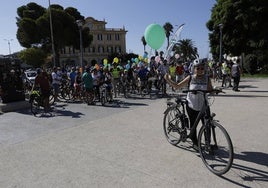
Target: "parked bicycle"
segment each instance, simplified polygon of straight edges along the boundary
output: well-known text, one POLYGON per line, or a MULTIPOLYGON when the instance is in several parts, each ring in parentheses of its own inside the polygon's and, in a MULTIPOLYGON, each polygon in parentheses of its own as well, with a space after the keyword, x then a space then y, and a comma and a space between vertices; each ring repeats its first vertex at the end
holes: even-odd
POLYGON ((234 155, 232 142, 229 135, 223 126, 218 121, 213 118, 217 115, 215 113, 211 113, 208 99, 207 94, 212 92, 217 94, 223 91, 216 89, 212 91, 194 90, 185 90, 184 92, 202 93, 204 99, 204 103, 202 108, 198 115, 192 128, 191 129, 186 111, 187 100, 181 97, 177 98, 175 102, 169 101, 167 103, 167 108, 164 113, 163 123, 165 136, 170 144, 175 145, 179 144, 181 141, 184 142, 193 135, 193 130, 197 127, 201 119, 204 120, 199 130, 198 137, 198 149, 202 160, 206 167, 213 173, 217 175, 222 175, 229 171, 232 165, 234 155))

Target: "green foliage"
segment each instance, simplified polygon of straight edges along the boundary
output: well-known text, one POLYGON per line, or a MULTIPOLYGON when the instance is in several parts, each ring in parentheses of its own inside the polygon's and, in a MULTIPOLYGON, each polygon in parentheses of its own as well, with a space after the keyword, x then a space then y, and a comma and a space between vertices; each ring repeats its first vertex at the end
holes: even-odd
POLYGON ((144 47, 144 51, 145 53, 145 48, 147 44, 147 43, 144 36, 142 36, 141 41, 144 47))
POLYGON ((223 54, 230 54, 234 56, 238 56, 243 53, 248 54, 253 54, 259 58, 259 51, 267 56, 268 41, 267 37, 268 29, 268 24, 267 19, 268 15, 268 11, 267 0, 218 0, 212 9, 211 16, 210 20, 208 21, 206 25, 210 32, 209 36, 211 49, 211 52, 215 60, 218 60, 219 55, 220 31, 219 24, 223 24, 223 28, 222 32, 223 36, 222 38, 223 54))
POLYGON ((256 73, 257 67, 257 56, 253 54, 249 54, 245 56, 244 63, 244 67, 248 73, 252 74, 252 75, 256 73))
POLYGON ((167 40, 167 49, 169 47, 170 41, 169 42, 170 35, 173 31, 173 26, 170 22, 166 22, 163 26, 163 28, 164 28, 167 40))
MULTIPOLYGON (((58 59, 59 53, 58 53, 60 49, 66 46, 72 46, 78 50, 80 46, 80 40, 79 29, 76 23, 76 19, 80 19, 84 20, 84 17, 75 8, 69 7, 65 9, 60 5, 55 4, 50 6, 50 9, 46 9, 39 5, 35 3, 31 3, 17 8, 17 15, 18 13, 17 22, 18 29, 17 32, 17 38, 22 47, 29 48, 33 46, 39 46, 46 53, 51 53, 52 46, 51 41, 50 18, 50 14, 49 10, 51 11, 52 19, 53 36, 54 40, 54 46, 56 54, 56 62, 58 59)), ((86 27, 82 29, 83 41, 83 47, 88 47, 91 42, 93 38, 89 33, 89 28, 86 27)))
POLYGON ((182 39, 184 40, 180 40, 177 42, 179 43, 174 46, 175 55, 176 54, 180 54, 181 58, 184 62, 191 60, 196 59, 196 58, 198 55, 197 49, 194 45, 193 41, 190 39, 182 39))
POLYGON ((29 65, 31 65, 36 68, 41 67, 43 66, 45 62, 45 57, 46 59, 47 55, 42 49, 38 48, 29 48, 20 52, 18 56, 24 62, 29 65))

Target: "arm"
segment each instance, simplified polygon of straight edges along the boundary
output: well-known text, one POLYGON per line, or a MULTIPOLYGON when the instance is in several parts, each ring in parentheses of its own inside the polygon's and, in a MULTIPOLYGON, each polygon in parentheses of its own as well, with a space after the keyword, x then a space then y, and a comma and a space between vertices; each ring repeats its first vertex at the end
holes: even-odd
POLYGON ((175 82, 171 80, 171 78, 169 74, 166 74, 164 77, 165 81, 166 80, 169 85, 176 89, 179 89, 188 85, 190 79, 190 75, 185 78, 185 79, 178 83, 175 82))
POLYGON ((210 77, 208 77, 208 86, 207 90, 210 91, 214 90, 213 89, 213 88, 210 77))

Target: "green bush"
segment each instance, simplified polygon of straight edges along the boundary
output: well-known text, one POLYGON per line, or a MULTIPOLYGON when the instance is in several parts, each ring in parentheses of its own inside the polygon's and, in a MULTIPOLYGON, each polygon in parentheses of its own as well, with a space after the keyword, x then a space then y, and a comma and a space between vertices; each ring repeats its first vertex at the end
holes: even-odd
POLYGON ((253 54, 249 54, 245 56, 244 63, 244 68, 248 73, 252 74, 256 74, 258 71, 257 56, 253 54))

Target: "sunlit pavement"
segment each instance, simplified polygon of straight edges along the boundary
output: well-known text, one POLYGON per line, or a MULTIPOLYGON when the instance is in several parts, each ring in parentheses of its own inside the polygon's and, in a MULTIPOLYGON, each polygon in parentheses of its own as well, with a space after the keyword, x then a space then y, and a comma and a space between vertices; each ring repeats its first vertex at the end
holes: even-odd
POLYGON ((212 174, 204 165, 198 154, 190 147, 190 143, 183 143, 177 147, 170 145, 165 138, 162 125, 163 112, 166 107, 164 98, 151 101, 147 103, 140 101, 136 104, 130 102, 123 108, 107 108, 99 106, 92 106, 90 111, 87 105, 83 106, 84 111, 77 111, 82 108, 75 105, 71 111, 68 106, 63 103, 58 105, 56 116, 38 118, 25 113, 12 112, 0 115, 0 187, 25 187, 29 188, 44 187, 157 187, 204 187, 208 188, 223 187, 268 187, 268 148, 267 125, 268 119, 267 115, 268 105, 268 79, 242 79, 240 86, 240 92, 235 92, 230 89, 223 89, 227 93, 216 96, 211 108, 216 113, 216 117, 227 130, 233 142, 235 155, 234 163, 230 171, 222 177, 212 174), (103 110, 103 116, 98 115, 103 110), (99 113, 94 114, 97 109, 99 113))

